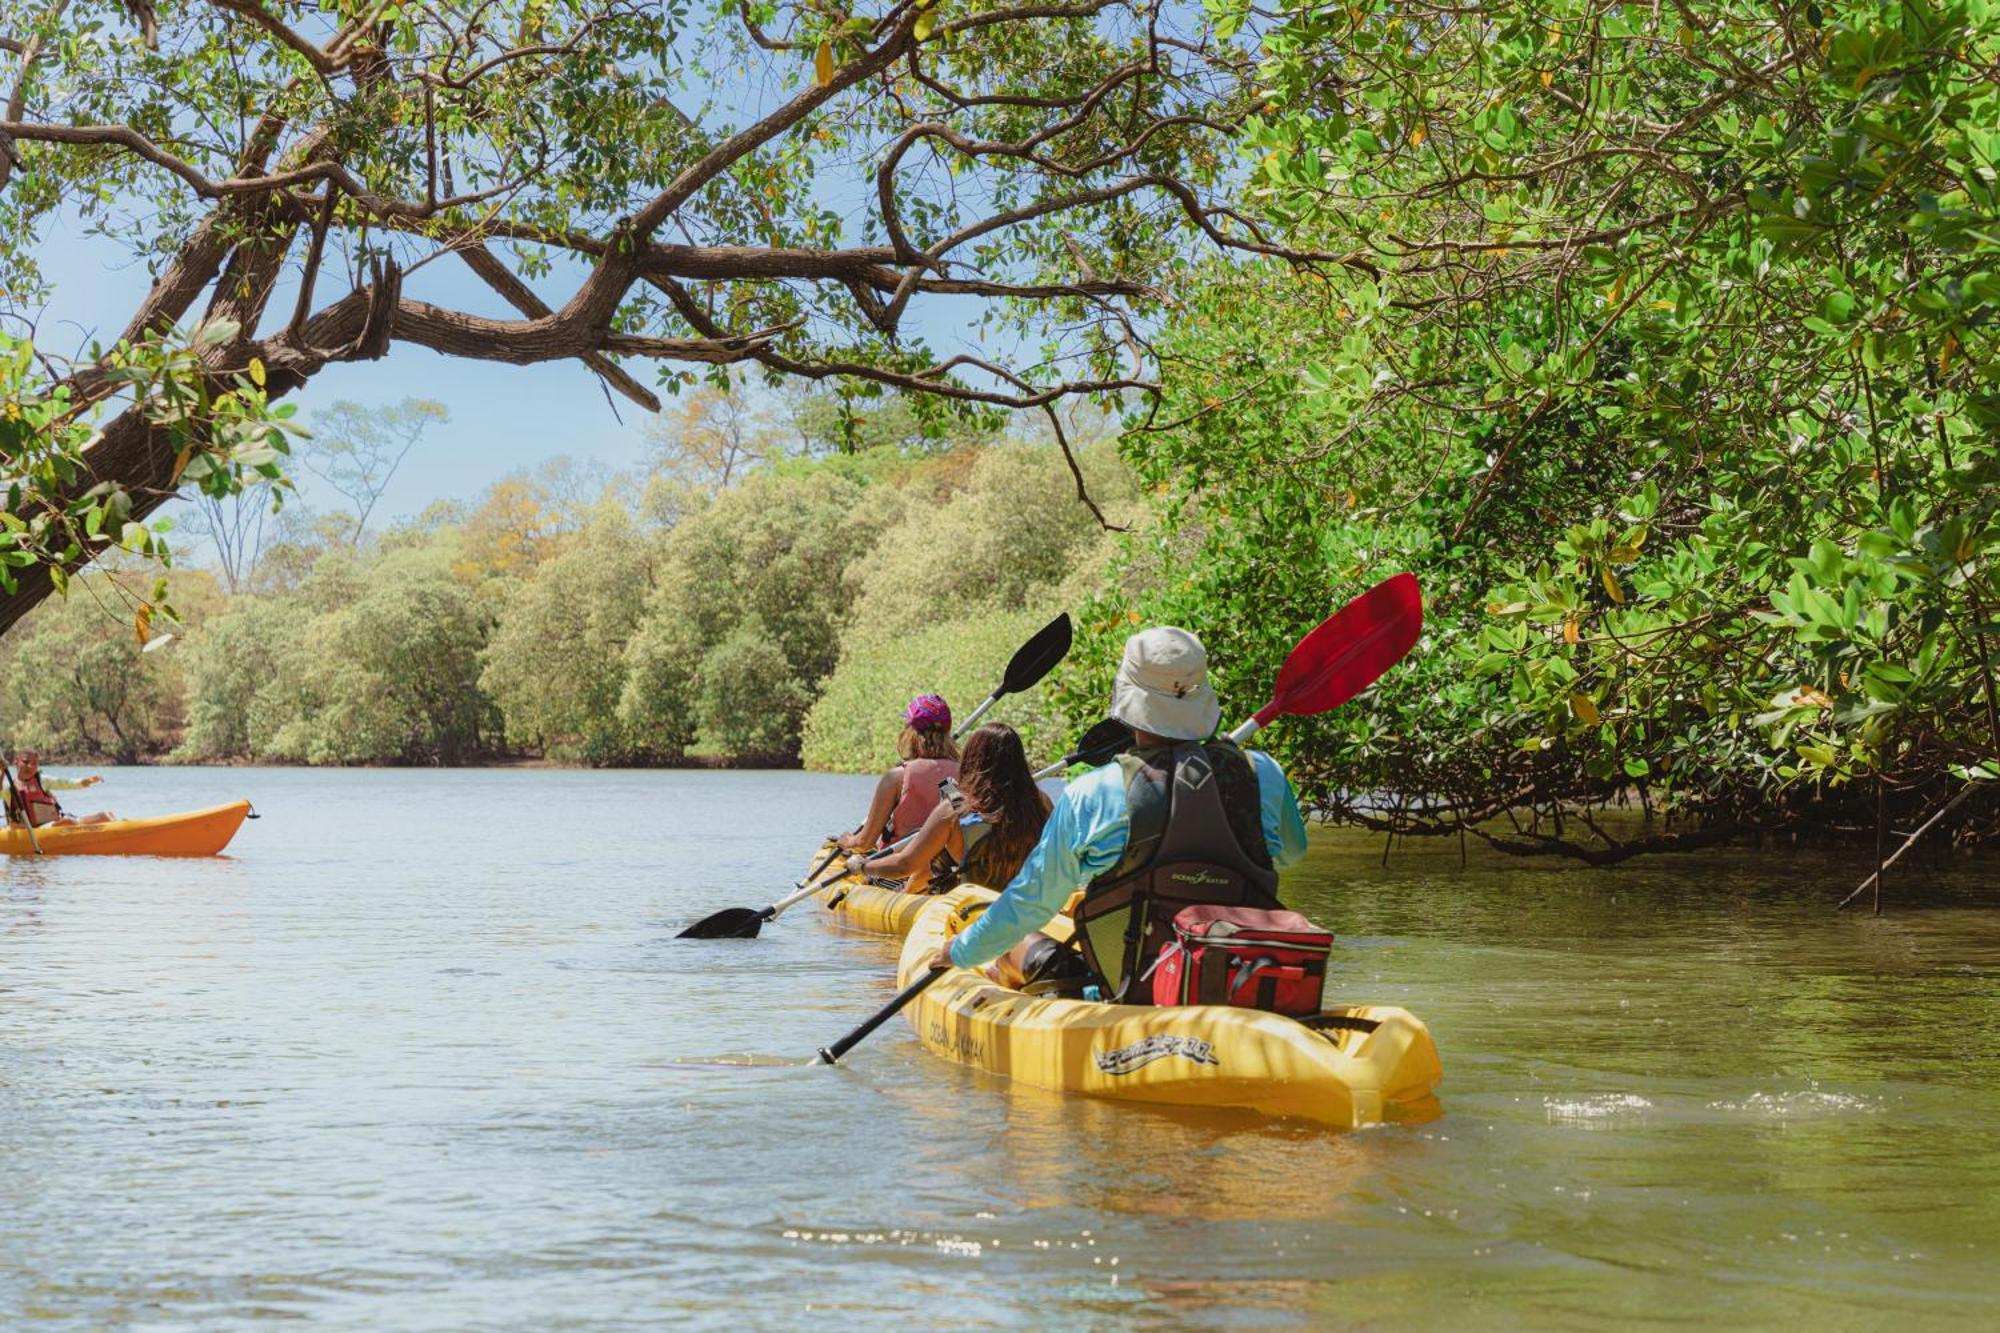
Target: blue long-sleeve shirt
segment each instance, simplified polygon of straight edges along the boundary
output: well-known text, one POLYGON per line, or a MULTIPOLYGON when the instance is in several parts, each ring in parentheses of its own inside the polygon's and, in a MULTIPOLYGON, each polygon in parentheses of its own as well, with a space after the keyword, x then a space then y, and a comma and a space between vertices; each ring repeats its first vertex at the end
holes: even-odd
MULTIPOLYGON (((1130 815, 1123 769, 1115 761, 1070 783, 1053 808, 1036 845, 1014 879, 972 926, 953 940, 950 957, 960 966, 977 967, 990 963, 1054 917, 1074 891, 1117 865, 1124 853, 1129 835, 1130 815)), ((1276 867, 1289 866, 1305 855, 1307 835, 1293 789, 1278 763, 1263 751, 1246 751, 1257 780, 1264 840, 1276 867)))

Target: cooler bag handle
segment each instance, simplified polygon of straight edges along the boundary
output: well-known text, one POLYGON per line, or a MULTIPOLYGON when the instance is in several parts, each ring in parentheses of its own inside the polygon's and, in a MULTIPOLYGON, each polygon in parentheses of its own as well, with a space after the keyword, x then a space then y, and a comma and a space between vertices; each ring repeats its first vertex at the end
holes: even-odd
POLYGON ((1278 965, 1270 957, 1260 957, 1246 964, 1231 968, 1235 975, 1229 987, 1228 996, 1231 1003, 1236 1003, 1238 994, 1245 985, 1267 970, 1272 980, 1304 980, 1307 974, 1302 967, 1278 965))

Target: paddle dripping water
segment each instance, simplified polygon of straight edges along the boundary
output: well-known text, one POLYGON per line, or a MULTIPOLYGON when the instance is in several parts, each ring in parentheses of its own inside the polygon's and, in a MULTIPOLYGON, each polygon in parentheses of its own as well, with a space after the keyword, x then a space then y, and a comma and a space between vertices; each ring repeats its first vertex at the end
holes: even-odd
POLYGON ((265 816, 215 861, 15 859, 0 869, 0 1323, 229 1325, 288 1315, 349 1327, 795 1325, 808 1320, 1088 1324, 1565 1325, 1590 1317, 1875 1325, 1895 1320, 1974 1324, 1989 1312, 2000 1223, 2000 1052, 2000 887, 1964 877, 1938 881, 1925 908, 1835 918, 1805 885, 1853 883, 1845 868, 1731 853, 1604 873, 1457 862, 1456 848, 1398 850, 1383 871, 1377 844, 1324 838, 1287 895, 1341 933, 1333 990, 1418 1013, 1434 1030, 1446 1067, 1440 1120, 1344 1135, 1258 1117, 1152 1112, 1011 1088, 925 1054, 899 1019, 838 1070, 801 1062, 892 993, 893 944, 829 929, 817 903, 803 903, 751 941, 675 942, 673 933, 746 885, 791 883, 819 833, 852 818, 872 780, 793 774, 110 770, 104 798, 123 813, 183 809, 248 792, 265 816))

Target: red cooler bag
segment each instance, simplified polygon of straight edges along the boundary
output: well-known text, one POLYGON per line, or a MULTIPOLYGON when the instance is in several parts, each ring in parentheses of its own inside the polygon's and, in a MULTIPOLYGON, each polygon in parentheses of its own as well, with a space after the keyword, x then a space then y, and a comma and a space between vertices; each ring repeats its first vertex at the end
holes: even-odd
POLYGON ((1181 909, 1173 919, 1174 938, 1161 951, 1151 973, 1152 999, 1155 1005, 1223 1004, 1250 1007, 1298 1017, 1320 1014, 1326 968, 1334 938, 1295 911, 1198 904, 1181 909))

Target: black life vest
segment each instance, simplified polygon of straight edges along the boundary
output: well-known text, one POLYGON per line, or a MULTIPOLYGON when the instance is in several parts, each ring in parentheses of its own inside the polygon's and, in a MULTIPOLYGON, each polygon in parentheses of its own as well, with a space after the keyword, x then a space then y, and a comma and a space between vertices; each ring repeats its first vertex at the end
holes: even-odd
POLYGON ((1091 882, 1075 912, 1078 943, 1110 1000, 1145 1004, 1144 989, 1137 983, 1172 936, 1173 917, 1185 906, 1206 904, 1277 908, 1278 875, 1265 841, 1255 769, 1239 746, 1225 739, 1183 743, 1121 755, 1130 817, 1126 850, 1117 866, 1091 882))

